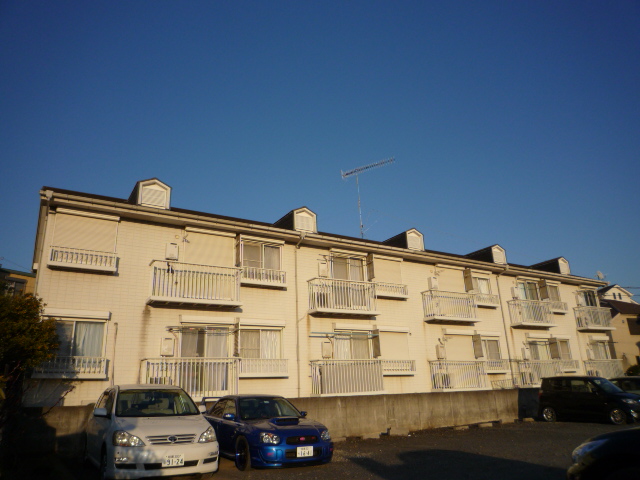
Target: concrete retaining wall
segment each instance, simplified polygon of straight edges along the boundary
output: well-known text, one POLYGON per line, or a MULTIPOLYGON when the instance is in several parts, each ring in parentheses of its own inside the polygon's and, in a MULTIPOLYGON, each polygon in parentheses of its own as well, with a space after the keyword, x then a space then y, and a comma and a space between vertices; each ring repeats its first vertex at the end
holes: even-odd
MULTIPOLYGON (((291 399, 298 409, 307 411, 310 417, 327 425, 335 441, 350 437, 377 438, 380 434, 405 435, 411 431, 494 422, 511 422, 530 414, 523 415, 522 400, 522 390, 494 390, 486 391, 332 397, 318 397, 291 399)), ((43 416, 41 408, 27 408, 13 423, 10 429, 5 430, 3 437, 5 449, 10 451, 12 446, 29 445, 30 451, 37 449, 39 453, 55 452, 68 456, 78 456, 82 453, 84 424, 92 410, 92 406, 76 407, 56 407, 43 416)))

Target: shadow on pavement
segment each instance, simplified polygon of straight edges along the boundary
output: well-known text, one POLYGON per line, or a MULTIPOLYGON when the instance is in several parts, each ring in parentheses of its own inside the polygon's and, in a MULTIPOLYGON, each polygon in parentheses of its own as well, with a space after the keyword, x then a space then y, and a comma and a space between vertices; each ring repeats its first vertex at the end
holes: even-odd
POLYGON ((450 480, 460 480, 465 479, 481 480, 485 479, 498 480, 502 479, 509 480, 513 479, 524 480, 561 480, 565 478, 565 469, 543 466, 515 460, 504 459, 457 451, 445 450, 422 450, 401 453, 397 457, 400 463, 390 465, 382 463, 370 458, 347 458, 352 462, 367 470, 378 478, 389 480, 405 480, 409 478, 440 478, 450 480))

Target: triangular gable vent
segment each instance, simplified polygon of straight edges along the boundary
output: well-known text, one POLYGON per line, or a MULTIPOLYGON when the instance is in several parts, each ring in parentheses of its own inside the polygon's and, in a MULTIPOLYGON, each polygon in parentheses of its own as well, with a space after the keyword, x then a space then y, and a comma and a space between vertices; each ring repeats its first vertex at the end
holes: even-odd
POLYGON ((133 203, 143 206, 165 209, 170 209, 170 203, 171 187, 155 178, 138 182, 129 200, 133 203))

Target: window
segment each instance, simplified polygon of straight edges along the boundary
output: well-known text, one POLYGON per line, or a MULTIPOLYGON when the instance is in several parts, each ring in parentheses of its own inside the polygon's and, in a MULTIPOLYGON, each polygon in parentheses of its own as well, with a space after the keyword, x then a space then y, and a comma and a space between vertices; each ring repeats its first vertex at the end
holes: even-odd
POLYGON ((181 348, 181 357, 187 357, 222 358, 229 357, 228 350, 230 331, 229 327, 215 326, 210 326, 206 327, 186 327, 182 329, 181 348))
POLYGON ((578 304, 582 306, 597 307, 598 305, 596 297, 595 291, 589 290, 578 291, 578 304))
POLYGON ((240 329, 239 350, 241 358, 251 358, 276 359, 281 357, 281 331, 272 329, 240 329))
POLYGON ((530 351, 531 356, 531 360, 550 360, 551 358, 550 346, 548 341, 530 341, 528 344, 530 351))
POLYGON ((611 359, 611 354, 608 342, 602 341, 596 341, 591 344, 591 348, 593 353, 594 360, 606 360, 611 359))
POLYGON ((243 244, 243 249, 242 266, 245 267, 260 269, 277 270, 281 270, 281 262, 280 258, 281 248, 282 247, 246 241, 243 244))
POLYGON ((373 352, 370 331, 338 331, 334 338, 334 359, 369 359, 373 358, 373 352))
POLYGON ((103 347, 105 324, 104 322, 71 321, 66 320, 58 321, 56 325, 59 342, 58 356, 69 357, 103 357, 103 347))
POLYGON ((365 278, 365 269, 364 258, 353 257, 331 256, 331 266, 332 278, 355 281, 363 281, 365 278))
POLYGON ((485 357, 488 360, 501 360, 500 344, 498 339, 482 338, 482 344, 485 357))
POLYGON ((547 290, 548 298, 552 301, 561 301, 560 297, 559 288, 557 285, 547 285, 547 290))
POLYGON ((538 290, 538 286, 537 282, 533 281, 518 281, 518 291, 520 299, 529 300, 538 300, 540 299, 538 290))

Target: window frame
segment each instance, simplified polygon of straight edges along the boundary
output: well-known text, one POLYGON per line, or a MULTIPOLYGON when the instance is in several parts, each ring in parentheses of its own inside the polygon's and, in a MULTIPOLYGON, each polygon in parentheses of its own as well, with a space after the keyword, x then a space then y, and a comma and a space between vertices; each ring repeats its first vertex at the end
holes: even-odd
POLYGON ((271 328, 263 326, 257 326, 250 325, 246 326, 241 326, 238 330, 238 358, 255 359, 271 359, 276 360, 283 359, 283 340, 282 338, 283 328, 271 328), (259 332, 259 356, 255 357, 248 357, 243 355, 242 335, 246 332, 259 332), (263 352, 262 348, 263 346, 263 332, 276 332, 278 337, 276 346, 274 350, 277 356, 273 357, 269 356, 265 357, 262 356, 263 352))
POLYGON ((107 322, 104 320, 89 319, 81 318, 63 318, 56 318, 56 330, 58 334, 58 324, 73 324, 71 337, 68 342, 69 346, 69 352, 64 354, 61 352, 60 347, 62 346, 62 342, 60 342, 56 355, 59 357, 88 357, 105 358, 105 352, 107 332, 107 322), (98 324, 102 326, 101 336, 99 350, 99 355, 77 355, 77 348, 76 340, 77 332, 77 328, 78 324, 98 324))

